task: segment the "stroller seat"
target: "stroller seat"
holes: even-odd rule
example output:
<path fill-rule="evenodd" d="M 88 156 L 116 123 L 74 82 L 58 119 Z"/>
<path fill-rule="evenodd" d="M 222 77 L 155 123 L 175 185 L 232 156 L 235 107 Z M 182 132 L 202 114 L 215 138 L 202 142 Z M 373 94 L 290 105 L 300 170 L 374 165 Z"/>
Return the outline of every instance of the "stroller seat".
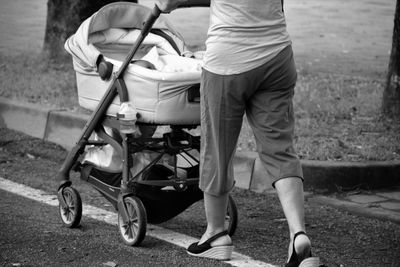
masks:
<path fill-rule="evenodd" d="M 161 15 L 144 41 L 124 74 L 124 79 L 131 102 L 139 114 L 138 122 L 153 124 L 176 125 L 200 125 L 199 87 L 202 60 L 180 56 L 186 52 L 186 47 L 182 37 L 165 18 Z M 111 81 L 102 80 L 97 72 L 99 58 L 102 57 L 113 65 L 113 72 L 117 71 L 140 33 L 140 29 L 151 10 L 146 7 L 133 3 L 124 3 L 118 2 L 106 6 L 83 22 L 75 34 L 66 41 L 65 48 L 72 55 L 74 68 L 76 72 L 79 105 L 85 109 L 94 110 L 106 91 Z M 116 116 L 120 107 L 120 102 L 117 96 L 106 112 L 108 116 Z"/>

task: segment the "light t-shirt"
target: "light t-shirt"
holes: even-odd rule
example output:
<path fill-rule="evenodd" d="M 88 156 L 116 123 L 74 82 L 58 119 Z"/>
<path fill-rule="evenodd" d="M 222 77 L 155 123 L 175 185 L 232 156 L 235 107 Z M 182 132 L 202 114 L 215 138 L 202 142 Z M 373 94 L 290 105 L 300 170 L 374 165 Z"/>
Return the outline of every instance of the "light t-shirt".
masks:
<path fill-rule="evenodd" d="M 253 69 L 262 65 L 267 62 L 279 53 L 283 49 L 292 43 L 286 28 L 286 24 L 284 15 L 282 11 L 281 0 L 211 0 L 210 21 L 210 25 L 207 36 L 206 47 L 206 51 L 204 59 L 204 68 L 209 71 L 221 75 L 238 74 Z"/>

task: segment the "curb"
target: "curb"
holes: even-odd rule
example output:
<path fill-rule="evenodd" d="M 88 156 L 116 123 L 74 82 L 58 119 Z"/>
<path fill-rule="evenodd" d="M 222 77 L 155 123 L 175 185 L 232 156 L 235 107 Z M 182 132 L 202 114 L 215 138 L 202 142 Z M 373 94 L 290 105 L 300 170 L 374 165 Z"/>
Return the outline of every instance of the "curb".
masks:
<path fill-rule="evenodd" d="M 387 220 L 400 224 L 400 213 L 396 212 L 392 212 L 392 211 L 377 207 L 370 207 L 366 205 L 361 204 L 335 198 L 323 196 L 317 196 L 306 199 L 309 202 L 314 203 L 322 205 L 332 206 L 344 210 L 346 210 L 352 213 L 372 218 L 375 218 Z"/>
<path fill-rule="evenodd" d="M 305 191 L 311 191 L 321 193 L 325 193 L 355 189 L 374 189 L 397 185 L 400 185 L 400 161 L 372 162 L 331 162 L 323 161 L 301 160 L 305 179 L 304 186 Z M 84 126 L 89 118 L 88 114 L 68 112 L 64 110 L 58 109 L 45 108 L 36 104 L 27 103 L 23 103 L 3 98 L 0 98 L 0 127 L 3 127 L 19 131 L 34 137 L 58 144 L 68 150 L 71 149 L 78 139 Z M 240 178 L 236 180 L 236 187 L 249 190 L 260 193 L 271 190 L 271 181 L 256 152 L 237 152 L 234 159 L 234 165 L 235 177 Z"/>

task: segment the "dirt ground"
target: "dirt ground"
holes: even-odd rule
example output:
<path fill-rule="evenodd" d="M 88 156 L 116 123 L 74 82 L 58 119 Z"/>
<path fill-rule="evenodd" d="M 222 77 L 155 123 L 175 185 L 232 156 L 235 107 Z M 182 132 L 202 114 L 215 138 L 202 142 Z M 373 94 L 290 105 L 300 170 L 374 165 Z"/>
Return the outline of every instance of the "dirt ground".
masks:
<path fill-rule="evenodd" d="M 298 67 L 304 72 L 316 71 L 361 76 L 382 76 L 387 70 L 393 27 L 395 0 L 361 0 L 357 1 L 335 0 L 328 1 L 310 0 L 285 0 L 285 9 L 289 33 L 291 34 Z M 7 54 L 19 53 L 27 51 L 37 52 L 41 47 L 43 42 L 47 8 L 47 0 L 0 0 L 0 52 Z M 172 22 L 185 38 L 187 42 L 195 48 L 203 48 L 208 22 L 208 9 L 204 8 L 178 10 L 170 15 Z M 155 1 L 143 0 L 139 3 L 150 5 Z"/>
<path fill-rule="evenodd" d="M 222 266 L 215 262 L 203 261 L 203 265 L 198 264 L 186 256 L 184 251 L 166 244 L 155 245 L 163 242 L 146 237 L 143 248 L 139 248 L 139 257 L 135 257 L 136 249 L 131 249 L 131 255 L 125 256 L 130 251 L 119 243 L 117 230 L 99 223 L 90 222 L 84 217 L 83 228 L 71 231 L 62 231 L 59 218 L 54 209 L 42 208 L 46 215 L 38 218 L 37 211 L 32 209 L 28 228 L 18 228 L 21 222 L 26 223 L 26 209 L 30 208 L 29 201 L 19 202 L 15 206 L 26 205 L 21 208 L 10 207 L 11 200 L 0 194 L 0 214 L 15 213 L 19 223 L 12 223 L 11 216 L 0 220 L 0 226 L 6 231 L 0 231 L 0 266 L 10 266 L 2 264 L 2 258 L 9 262 L 21 262 L 23 266 L 49 266 L 49 262 L 55 266 L 96 266 L 111 259 L 119 262 L 118 266 Z M 321 205 L 311 201 L 313 194 L 306 194 L 305 211 L 307 231 L 313 242 L 313 252 L 328 267 L 351 267 L 355 266 L 376 267 L 391 267 L 398 266 L 400 254 L 400 226 L 392 222 L 359 216 L 340 209 Z M 238 229 L 233 237 L 236 250 L 255 259 L 274 264 L 281 264 L 285 261 L 288 229 L 276 193 L 259 194 L 236 188 L 232 193 L 238 207 L 239 219 Z M 66 155 L 66 151 L 56 145 L 9 130 L 0 127 L 0 177 L 53 193 L 59 185 L 58 181 L 54 178 Z M 175 218 L 164 223 L 160 226 L 191 236 L 200 236 L 205 228 L 203 205 L 201 200 Z M 71 172 L 73 185 L 80 193 L 84 204 L 88 204 L 112 211 L 111 205 L 90 186 L 79 179 L 77 173 Z M 169 253 L 167 262 L 178 256 L 176 264 L 162 264 L 162 257 Z M 96 262 L 87 261 L 95 254 Z M 41 227 L 45 222 L 50 228 Z M 13 234 L 17 239 L 12 239 Z"/>

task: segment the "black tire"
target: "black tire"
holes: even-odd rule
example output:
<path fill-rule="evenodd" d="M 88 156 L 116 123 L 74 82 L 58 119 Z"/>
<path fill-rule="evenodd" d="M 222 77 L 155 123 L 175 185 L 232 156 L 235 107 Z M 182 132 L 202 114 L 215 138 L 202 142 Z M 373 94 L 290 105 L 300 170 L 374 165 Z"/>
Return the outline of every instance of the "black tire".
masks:
<path fill-rule="evenodd" d="M 147 223 L 147 216 L 145 208 L 142 202 L 139 198 L 132 196 L 124 198 L 124 201 L 127 209 L 129 220 L 124 222 L 122 217 L 118 211 L 118 226 L 121 237 L 124 243 L 130 246 L 138 246 L 142 242 L 144 238 L 146 233 Z"/>
<path fill-rule="evenodd" d="M 236 204 L 232 196 L 230 195 L 229 194 L 228 204 L 225 222 L 227 231 L 230 236 L 233 236 L 236 230 L 238 223 L 238 213 Z"/>
<path fill-rule="evenodd" d="M 66 209 L 65 207 L 64 209 L 59 203 L 59 211 L 61 219 L 64 225 L 69 228 L 74 228 L 79 226 L 82 215 L 82 203 L 80 195 L 77 190 L 72 187 L 66 187 L 62 189 L 62 194 L 67 205 Z"/>

